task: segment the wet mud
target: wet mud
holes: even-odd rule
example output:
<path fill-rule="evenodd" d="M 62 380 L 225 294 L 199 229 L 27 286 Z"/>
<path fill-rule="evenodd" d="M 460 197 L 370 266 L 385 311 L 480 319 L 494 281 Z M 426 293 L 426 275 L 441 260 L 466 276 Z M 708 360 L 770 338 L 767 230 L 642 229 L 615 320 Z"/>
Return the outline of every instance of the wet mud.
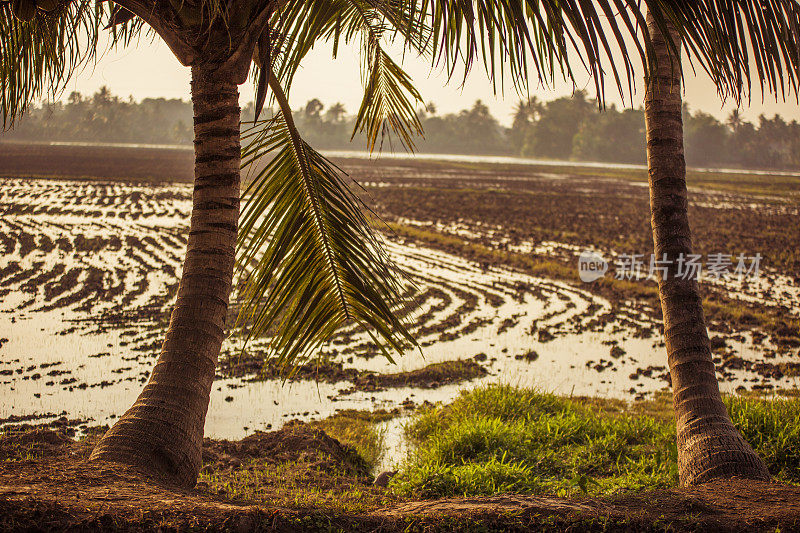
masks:
<path fill-rule="evenodd" d="M 450 400 L 461 388 L 499 381 L 564 393 L 640 399 L 669 386 L 657 299 L 645 281 L 624 287 L 575 282 L 553 270 L 535 270 L 518 258 L 533 258 L 575 272 L 578 253 L 589 243 L 608 254 L 648 249 L 647 190 L 630 182 L 506 169 L 501 175 L 482 168 L 370 163 L 347 160 L 344 167 L 367 189 L 367 201 L 399 231 L 385 233 L 388 250 L 418 287 L 416 309 L 406 309 L 421 350 L 410 348 L 389 365 L 366 332 L 349 326 L 334 337 L 314 360 L 304 362 L 290 375 L 265 359 L 269 339 L 255 339 L 243 350 L 243 332 L 233 330 L 221 354 L 206 431 L 213 437 L 237 439 L 258 429 L 278 428 L 291 418 L 325 417 L 339 409 L 394 409 L 408 403 Z M 0 424 L 25 423 L 24 416 L 48 423 L 63 418 L 110 425 L 136 397 L 157 358 L 180 271 L 190 208 L 190 186 L 179 183 L 138 183 L 100 180 L 0 179 L 0 338 Z M 710 318 L 719 377 L 724 391 L 796 388 L 800 374 L 799 293 L 797 277 L 798 216 L 796 199 L 764 199 L 732 194 L 697 193 L 691 212 L 700 250 L 763 252 L 767 268 L 760 284 L 703 283 L 704 294 L 720 307 Z M 749 225 L 767 238 L 745 237 Z M 722 311 L 739 308 L 735 319 L 726 319 Z"/>

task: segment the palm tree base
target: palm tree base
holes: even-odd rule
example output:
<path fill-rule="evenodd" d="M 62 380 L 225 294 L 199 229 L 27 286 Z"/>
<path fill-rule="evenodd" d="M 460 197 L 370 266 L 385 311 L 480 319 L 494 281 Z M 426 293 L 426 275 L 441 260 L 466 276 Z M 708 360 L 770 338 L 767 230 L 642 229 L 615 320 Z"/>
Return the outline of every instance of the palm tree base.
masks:
<path fill-rule="evenodd" d="M 694 486 L 716 480 L 737 478 L 755 480 L 768 481 L 772 478 L 765 464 L 738 432 L 732 424 L 728 423 L 730 427 L 727 431 L 718 428 L 710 429 L 685 439 L 678 439 L 678 458 L 681 486 Z"/>

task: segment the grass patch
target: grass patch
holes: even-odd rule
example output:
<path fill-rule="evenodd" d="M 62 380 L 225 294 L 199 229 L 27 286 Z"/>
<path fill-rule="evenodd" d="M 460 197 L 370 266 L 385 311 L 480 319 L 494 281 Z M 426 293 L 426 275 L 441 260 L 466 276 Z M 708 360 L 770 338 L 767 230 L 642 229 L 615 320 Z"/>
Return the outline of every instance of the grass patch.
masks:
<path fill-rule="evenodd" d="M 800 483 L 800 399 L 796 396 L 789 398 L 762 398 L 755 396 L 729 396 L 724 399 L 733 421 L 744 437 L 765 461 L 772 475 L 779 481 L 794 483 Z"/>
<path fill-rule="evenodd" d="M 429 498 L 462 495 L 480 495 L 506 492 L 571 496 L 582 494 L 605 495 L 673 487 L 678 483 L 677 454 L 674 425 L 669 395 L 658 395 L 655 400 L 628 405 L 623 401 L 592 398 L 567 398 L 506 385 L 493 385 L 463 393 L 452 404 L 420 412 L 407 428 L 407 435 L 417 448 L 392 484 L 400 494 Z M 766 462 L 779 481 L 800 482 L 800 401 L 731 397 L 725 399 L 735 424 Z"/>
<path fill-rule="evenodd" d="M 438 363 L 433 363 L 416 370 L 390 374 L 366 373 L 360 376 L 354 381 L 356 390 L 363 390 L 376 391 L 391 387 L 405 387 L 434 388 L 444 385 L 480 378 L 487 374 L 486 369 L 472 359 L 457 359 Z"/>
<path fill-rule="evenodd" d="M 371 470 L 380 458 L 383 447 L 383 435 L 376 428 L 375 423 L 393 415 L 386 412 L 371 413 L 358 411 L 345 411 L 324 420 L 310 423 L 292 422 L 275 432 L 265 433 L 257 432 L 239 441 L 215 441 L 207 439 L 204 445 L 204 465 L 200 473 L 198 489 L 233 501 L 309 509 L 313 508 L 341 513 L 359 512 L 384 505 L 397 499 L 384 490 L 373 487 Z"/>
<path fill-rule="evenodd" d="M 355 449 L 370 469 L 374 469 L 382 457 L 384 446 L 384 433 L 378 429 L 377 422 L 390 419 L 394 416 L 385 411 L 374 413 L 367 411 L 345 410 L 320 421 L 313 421 L 308 424 L 320 429 L 343 444 L 348 445 Z"/>
<path fill-rule="evenodd" d="M 274 463 L 257 459 L 246 463 L 232 472 L 221 473 L 201 474 L 199 479 L 200 487 L 208 486 L 208 492 L 236 502 L 259 503 L 275 506 L 306 508 L 320 508 L 345 513 L 361 511 L 390 503 L 393 499 L 389 495 L 373 489 L 368 480 L 360 480 L 344 475 L 336 475 L 319 468 L 312 462 L 307 461 Z"/>

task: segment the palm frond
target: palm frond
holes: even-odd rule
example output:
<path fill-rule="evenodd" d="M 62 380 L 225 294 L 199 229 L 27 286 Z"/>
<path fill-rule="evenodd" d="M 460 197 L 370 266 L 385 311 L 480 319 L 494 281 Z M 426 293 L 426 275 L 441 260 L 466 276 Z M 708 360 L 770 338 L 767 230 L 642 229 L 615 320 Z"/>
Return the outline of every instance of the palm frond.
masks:
<path fill-rule="evenodd" d="M 340 42 L 348 43 L 360 34 L 361 28 L 359 19 L 360 15 L 350 0 L 306 0 L 294 2 L 288 2 L 271 16 L 270 25 L 273 35 L 273 71 L 288 94 L 294 77 L 304 58 L 317 43 L 330 41 L 336 51 Z"/>
<path fill-rule="evenodd" d="M 800 86 L 800 3 L 796 0 L 772 0 L 757 2 L 742 0 L 704 0 L 696 2 L 659 2 L 648 0 L 648 5 L 657 20 L 671 20 L 679 31 L 691 59 L 698 61 L 714 82 L 722 96 L 734 97 L 738 104 L 743 96 L 749 98 L 754 82 L 762 91 L 780 95 L 793 92 L 797 96 Z"/>
<path fill-rule="evenodd" d="M 40 9 L 34 0 L 25 0 L 18 5 L 33 6 L 33 11 L 14 14 L 16 2 L 0 0 L 0 105 L 4 128 L 12 126 L 14 119 L 25 111 L 31 103 L 44 97 L 57 98 L 75 72 L 95 61 L 101 52 L 98 48 L 100 32 L 105 29 L 110 32 L 109 47 L 128 46 L 143 33 L 161 36 L 183 64 L 189 65 L 195 59 L 207 33 L 213 28 L 247 27 L 260 20 L 260 12 L 269 0 L 173 0 L 163 2 L 155 0 L 119 0 L 115 2 L 100 0 L 59 0 L 47 3 L 48 9 Z"/>
<path fill-rule="evenodd" d="M 645 70 L 655 67 L 645 26 L 645 12 L 649 10 L 664 34 L 670 22 L 678 29 L 689 56 L 705 69 L 723 94 L 735 97 L 749 93 L 755 77 L 762 89 L 778 94 L 788 90 L 797 94 L 800 83 L 800 3 L 796 0 L 771 0 L 755 3 L 744 0 L 644 0 L 419 0 L 413 2 L 415 19 L 430 26 L 434 63 L 443 65 L 451 76 L 462 66 L 465 78 L 478 60 L 482 61 L 490 78 L 501 85 L 508 73 L 517 89 L 528 89 L 530 62 L 540 83 L 551 85 L 558 75 L 576 82 L 579 64 L 593 77 L 599 101 L 604 98 L 604 79 L 610 74 L 620 94 L 630 93 L 633 87 L 634 57 L 638 56 Z"/>
<path fill-rule="evenodd" d="M 24 21 L 14 17 L 10 2 L 0 3 L 0 88 L 2 92 L 0 103 L 2 110 L 4 128 L 12 126 L 15 117 L 26 111 L 29 104 L 45 95 L 54 96 L 60 93 L 75 70 L 95 56 L 101 16 L 104 9 L 90 0 L 81 0 L 67 3 L 48 13 L 38 10 L 32 20 Z"/>
<path fill-rule="evenodd" d="M 363 100 L 357 114 L 351 139 L 359 132 L 366 134 L 368 150 L 373 151 L 380 135 L 382 148 L 383 141 L 391 133 L 396 134 L 407 151 L 414 149 L 414 135 L 422 135 L 422 127 L 414 106 L 423 100 L 409 76 L 384 50 L 381 41 L 386 28 L 379 12 L 375 10 L 371 12 L 362 12 L 361 18 L 364 44 L 362 48 L 365 58 L 364 70 L 366 80 Z"/>
<path fill-rule="evenodd" d="M 426 46 L 427 28 L 416 20 L 411 20 L 406 0 L 303 0 L 295 2 L 287 2 L 274 12 L 270 20 L 274 49 L 271 54 L 275 57 L 274 71 L 288 95 L 293 78 L 303 59 L 317 43 L 326 42 L 331 44 L 335 56 L 341 44 L 347 44 L 375 29 L 373 21 L 382 26 L 381 32 L 389 33 L 391 37 L 401 35 L 404 43 L 421 53 Z"/>
<path fill-rule="evenodd" d="M 632 91 L 634 70 L 629 53 L 630 46 L 644 60 L 646 51 L 636 33 L 645 23 L 638 0 L 613 0 L 592 2 L 580 0 L 421 0 L 416 2 L 415 18 L 430 26 L 434 63 L 443 66 L 452 77 L 459 66 L 463 67 L 465 79 L 478 59 L 482 62 L 491 80 L 502 87 L 508 75 L 519 92 L 527 91 L 529 82 L 529 69 L 531 65 L 540 84 L 551 85 L 558 75 L 573 81 L 577 78 L 573 63 L 581 63 L 593 78 L 599 98 L 603 98 L 605 70 L 610 70 L 619 91 L 624 94 L 623 83 L 627 84 L 628 92 Z"/>
<path fill-rule="evenodd" d="M 367 53 L 366 68 L 368 75 L 364 96 L 357 115 L 352 136 L 359 132 L 366 133 L 367 146 L 370 151 L 374 150 L 379 136 L 383 145 L 383 139 L 393 132 L 397 135 L 405 148 L 411 151 L 414 147 L 414 135 L 422 135 L 423 130 L 415 109 L 417 103 L 422 102 L 422 98 L 410 78 L 400 66 L 391 59 L 377 41 L 369 45 Z"/>
<path fill-rule="evenodd" d="M 352 43 L 357 37 L 361 38 L 365 77 L 364 94 L 352 135 L 362 132 L 366 134 L 368 149 L 374 149 L 379 135 L 381 139 L 394 132 L 407 149 L 414 148 L 413 136 L 423 134 L 414 105 L 422 100 L 410 78 L 382 47 L 384 37 L 392 39 L 400 35 L 405 43 L 418 54 L 425 54 L 427 30 L 423 25 L 409 25 L 404 1 L 368 0 L 342 0 L 310 1 L 290 3 L 273 15 L 270 29 L 271 41 L 278 45 L 270 52 L 276 76 L 289 93 L 295 74 L 305 56 L 318 42 L 325 41 L 331 43 L 335 55 L 340 43 Z M 265 74 L 258 72 L 258 95 L 263 94 L 265 87 Z M 400 27 L 393 26 L 392 21 Z"/>
<path fill-rule="evenodd" d="M 351 321 L 362 326 L 382 341 L 383 352 L 391 359 L 387 346 L 398 352 L 415 343 L 404 320 L 395 316 L 394 310 L 403 303 L 404 278 L 394 267 L 372 229 L 363 204 L 349 189 L 337 168 L 303 141 L 294 124 L 288 104 L 275 76 L 271 76 L 270 83 L 281 111 L 263 124 L 258 124 L 244 136 L 250 139 L 242 160 L 245 167 L 256 164 L 267 152 L 274 156 L 257 175 L 244 193 L 246 200 L 241 219 L 238 257 L 244 284 L 239 322 L 249 326 L 248 339 L 268 332 L 272 335 L 269 348 L 279 365 L 288 368 L 309 357 L 345 323 Z"/>

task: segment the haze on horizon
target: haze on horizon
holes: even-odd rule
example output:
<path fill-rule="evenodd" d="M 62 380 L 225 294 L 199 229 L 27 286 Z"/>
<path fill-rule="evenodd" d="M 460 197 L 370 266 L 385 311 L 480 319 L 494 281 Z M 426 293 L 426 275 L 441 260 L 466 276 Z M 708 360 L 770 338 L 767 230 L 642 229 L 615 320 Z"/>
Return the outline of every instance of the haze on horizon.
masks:
<path fill-rule="evenodd" d="M 181 66 L 160 39 L 144 38 L 129 47 L 104 52 L 95 65 L 90 65 L 75 75 L 62 95 L 63 100 L 72 90 L 90 94 L 107 85 L 113 93 L 138 100 L 154 97 L 189 99 L 189 69 Z M 462 76 L 456 76 L 448 85 L 445 73 L 438 69 L 431 72 L 428 60 L 402 54 L 402 48 L 391 46 L 396 60 L 402 60 L 403 66 L 411 76 L 426 103 L 433 102 L 440 114 L 453 113 L 469 107 L 478 99 L 482 100 L 503 125 L 510 125 L 514 107 L 521 97 L 508 82 L 495 93 L 481 65 L 477 65 L 462 86 Z M 291 105 L 296 108 L 316 97 L 328 106 L 336 102 L 343 103 L 348 113 L 356 113 L 362 96 L 361 60 L 357 46 L 340 46 L 338 57 L 333 60 L 330 46 L 319 46 L 308 55 L 296 77 L 290 97 Z M 695 75 L 685 59 L 685 79 L 684 98 L 692 110 L 702 110 L 723 121 L 736 106 L 730 98 L 723 104 L 713 83 L 698 66 Z M 742 103 L 740 111 L 746 120 L 757 122 L 758 116 L 764 114 L 770 117 L 777 113 L 789 120 L 800 120 L 800 106 L 794 96 L 786 94 L 785 99 L 768 94 L 763 97 L 758 87 L 754 86 L 751 101 Z M 594 86 L 587 74 L 584 84 L 576 86 L 562 81 L 552 88 L 543 87 L 532 80 L 530 93 L 543 101 L 571 94 L 574 89 L 585 89 L 592 98 L 595 94 Z M 610 77 L 606 82 L 606 98 L 608 104 L 631 107 L 630 99 L 623 102 Z M 254 85 L 249 82 L 240 86 L 241 104 L 254 100 Z M 632 107 L 640 107 L 644 94 L 644 85 L 641 79 L 637 81 Z"/>

